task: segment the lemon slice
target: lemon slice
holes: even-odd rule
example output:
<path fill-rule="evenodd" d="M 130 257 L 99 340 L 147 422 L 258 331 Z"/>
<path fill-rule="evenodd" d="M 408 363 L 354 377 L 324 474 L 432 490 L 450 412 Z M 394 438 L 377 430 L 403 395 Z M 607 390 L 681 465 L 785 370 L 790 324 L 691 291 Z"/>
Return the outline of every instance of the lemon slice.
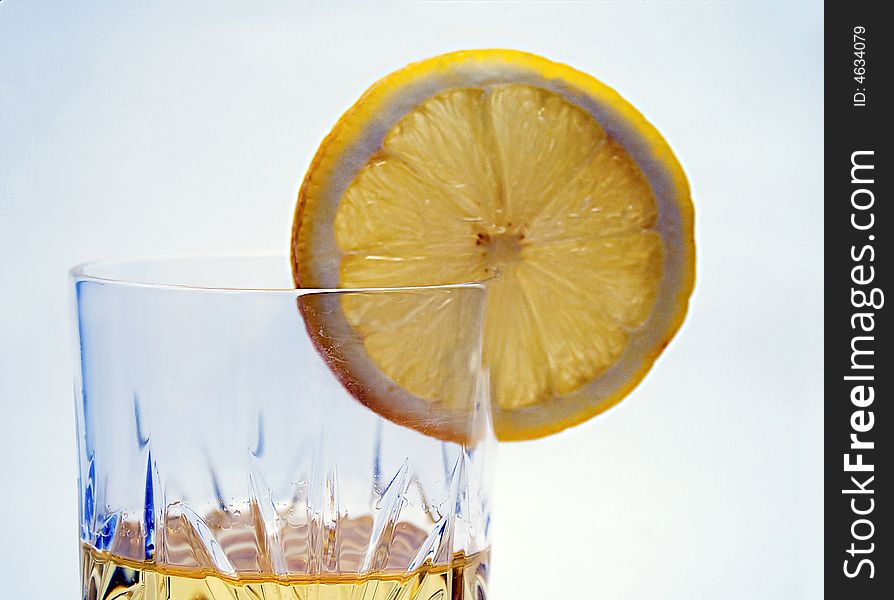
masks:
<path fill-rule="evenodd" d="M 630 104 L 601 82 L 569 67 L 517 50 L 482 50 L 451 53 L 410 65 L 375 83 L 337 124 L 318 150 L 300 190 L 293 229 L 292 260 L 298 287 L 395 287 L 487 280 L 487 308 L 484 316 L 483 361 L 490 370 L 493 425 L 500 440 L 528 439 L 550 434 L 600 413 L 621 400 L 641 380 L 683 322 L 694 281 L 693 209 L 684 172 L 663 138 Z M 384 378 L 400 383 L 390 389 L 354 378 L 353 387 L 380 390 L 362 395 L 364 403 L 395 421 L 413 412 L 412 426 L 433 431 L 449 427 L 450 414 L 460 411 L 462 390 L 443 391 L 451 379 L 451 362 L 445 359 L 445 341 L 456 336 L 461 316 L 422 310 L 397 315 L 394 305 L 371 296 L 346 296 L 338 309 L 362 341 L 362 352 L 345 361 L 370 361 Z"/>

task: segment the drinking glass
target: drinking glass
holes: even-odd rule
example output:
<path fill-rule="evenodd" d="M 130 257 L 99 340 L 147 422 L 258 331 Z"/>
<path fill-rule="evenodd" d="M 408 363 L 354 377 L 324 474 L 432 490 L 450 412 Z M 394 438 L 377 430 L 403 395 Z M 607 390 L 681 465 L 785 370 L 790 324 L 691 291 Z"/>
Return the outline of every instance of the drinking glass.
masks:
<path fill-rule="evenodd" d="M 88 264 L 72 269 L 80 369 L 75 384 L 79 471 L 82 598 L 92 600 L 169 598 L 175 600 L 282 598 L 333 600 L 485 599 L 489 549 L 489 460 L 493 443 L 486 375 L 481 366 L 481 335 L 485 293 L 481 285 L 466 284 L 409 288 L 340 290 L 293 290 L 288 259 L 273 257 L 166 259 Z M 442 318 L 451 319 L 452 335 L 431 339 L 407 336 Z M 438 348 L 436 364 L 420 364 L 421 346 Z M 427 398 L 418 392 L 420 371 L 425 373 Z M 382 347 L 391 361 L 383 367 Z"/>

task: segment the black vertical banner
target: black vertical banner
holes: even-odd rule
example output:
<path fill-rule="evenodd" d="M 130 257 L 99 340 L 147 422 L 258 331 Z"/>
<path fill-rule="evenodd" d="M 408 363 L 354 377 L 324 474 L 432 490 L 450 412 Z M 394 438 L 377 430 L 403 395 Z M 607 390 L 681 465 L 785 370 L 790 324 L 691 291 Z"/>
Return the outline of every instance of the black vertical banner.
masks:
<path fill-rule="evenodd" d="M 894 599 L 894 567 L 890 563 L 892 495 L 880 490 L 892 488 L 892 466 L 882 456 L 894 442 L 891 424 L 894 414 L 887 406 L 894 398 L 894 367 L 886 350 L 894 341 L 888 302 L 894 302 L 894 291 L 889 286 L 894 269 L 890 237 L 894 236 L 892 141 L 892 97 L 888 90 L 892 67 L 890 22 L 880 15 L 886 3 L 856 0 L 825 3 L 825 198 L 825 589 L 827 598 Z"/>

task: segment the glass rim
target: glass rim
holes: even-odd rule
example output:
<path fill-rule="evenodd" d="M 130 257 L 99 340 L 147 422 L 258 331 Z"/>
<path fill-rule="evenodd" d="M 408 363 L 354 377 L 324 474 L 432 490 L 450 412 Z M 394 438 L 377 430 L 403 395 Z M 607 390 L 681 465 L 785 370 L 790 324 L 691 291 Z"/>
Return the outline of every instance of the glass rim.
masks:
<path fill-rule="evenodd" d="M 397 286 L 328 288 L 305 288 L 274 286 L 227 286 L 194 284 L 159 281 L 139 281 L 138 278 L 91 273 L 104 267 L 119 266 L 123 267 L 154 263 L 180 263 L 190 261 L 220 261 L 269 260 L 280 259 L 290 263 L 288 255 L 273 253 L 228 253 L 226 254 L 187 254 L 165 255 L 131 258 L 91 260 L 79 263 L 69 268 L 68 275 L 74 282 L 86 281 L 115 287 L 186 291 L 213 293 L 245 293 L 271 295 L 282 294 L 295 295 L 324 294 L 339 294 L 373 292 L 427 291 L 476 289 L 486 291 L 486 282 L 491 279 L 445 284 L 411 285 Z"/>

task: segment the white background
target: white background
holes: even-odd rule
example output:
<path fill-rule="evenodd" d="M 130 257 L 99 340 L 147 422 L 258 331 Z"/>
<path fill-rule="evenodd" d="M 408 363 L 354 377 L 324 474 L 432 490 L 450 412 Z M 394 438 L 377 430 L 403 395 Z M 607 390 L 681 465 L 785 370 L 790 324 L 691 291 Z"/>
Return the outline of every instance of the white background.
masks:
<path fill-rule="evenodd" d="M 497 600 L 548 598 L 653 599 L 816 599 L 822 594 L 822 186 L 822 18 L 820 2 L 397 3 L 332 6 L 243 2 L 62 2 L 4 0 L 0 2 L 0 477 L 0 579 L 4 598 L 75 598 L 78 593 L 75 437 L 66 268 L 95 258 L 240 251 L 286 252 L 297 185 L 318 143 L 338 117 L 373 80 L 415 59 L 466 47 L 514 47 L 535 52 L 588 71 L 617 89 L 655 124 L 676 151 L 691 181 L 697 212 L 698 284 L 686 325 L 644 382 L 625 402 L 602 417 L 542 441 L 501 446 L 498 465 L 492 595 Z M 32 582 L 56 582 L 44 592 Z"/>

